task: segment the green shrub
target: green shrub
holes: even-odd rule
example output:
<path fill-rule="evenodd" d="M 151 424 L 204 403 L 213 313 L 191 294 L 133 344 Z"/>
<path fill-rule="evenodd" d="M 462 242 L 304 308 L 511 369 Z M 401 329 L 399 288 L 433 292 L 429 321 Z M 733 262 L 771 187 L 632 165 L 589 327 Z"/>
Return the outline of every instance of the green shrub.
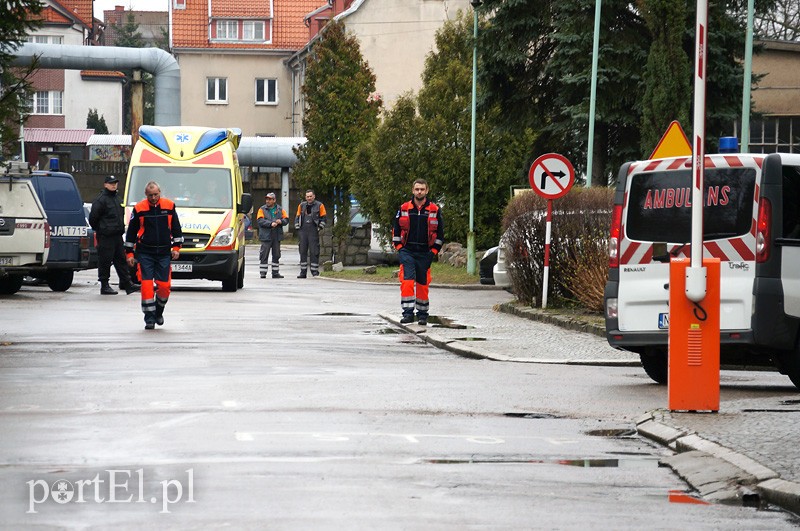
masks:
<path fill-rule="evenodd" d="M 555 305 L 576 302 L 592 311 L 602 311 L 604 286 L 607 278 L 608 257 L 607 249 L 614 190 L 597 186 L 596 188 L 574 188 L 564 197 L 553 201 L 553 213 L 551 232 L 548 300 Z M 504 245 L 513 292 L 520 301 L 535 306 L 541 306 L 544 259 L 547 201 L 533 193 L 526 193 L 512 199 L 506 209 L 503 220 L 505 232 Z"/>

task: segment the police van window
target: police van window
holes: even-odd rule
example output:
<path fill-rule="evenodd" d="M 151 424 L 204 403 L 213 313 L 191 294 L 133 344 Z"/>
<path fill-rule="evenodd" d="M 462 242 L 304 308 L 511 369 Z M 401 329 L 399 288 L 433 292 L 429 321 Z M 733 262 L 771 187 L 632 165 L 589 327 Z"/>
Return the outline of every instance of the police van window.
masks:
<path fill-rule="evenodd" d="M 800 167 L 783 166 L 783 234 L 785 238 L 800 239 Z"/>
<path fill-rule="evenodd" d="M 691 219 L 692 173 L 689 169 L 680 171 L 644 173 L 635 175 L 631 178 L 625 224 L 626 236 L 630 240 L 652 242 L 685 243 L 691 241 Z M 703 239 L 710 240 L 740 236 L 750 232 L 752 225 L 756 171 L 751 168 L 721 168 L 706 170 L 704 174 L 704 224 Z"/>
<path fill-rule="evenodd" d="M 82 202 L 71 180 L 63 177 L 53 176 L 41 177 L 39 182 L 40 198 L 45 208 L 49 211 L 82 211 Z"/>

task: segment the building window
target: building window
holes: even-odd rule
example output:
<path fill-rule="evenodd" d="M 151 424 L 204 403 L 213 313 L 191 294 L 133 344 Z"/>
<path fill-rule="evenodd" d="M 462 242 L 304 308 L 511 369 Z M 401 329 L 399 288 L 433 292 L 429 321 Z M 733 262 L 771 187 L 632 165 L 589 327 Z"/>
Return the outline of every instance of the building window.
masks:
<path fill-rule="evenodd" d="M 243 40 L 248 41 L 264 41 L 264 21 L 243 21 Z"/>
<path fill-rule="evenodd" d="M 238 40 L 238 22 L 235 20 L 216 20 L 216 39 L 223 40 Z"/>
<path fill-rule="evenodd" d="M 62 92 L 58 91 L 37 91 L 31 96 L 30 104 L 31 114 L 62 114 Z"/>
<path fill-rule="evenodd" d="M 31 36 L 28 36 L 27 40 L 32 43 L 49 44 L 63 44 L 63 36 L 43 35 L 35 35 Z"/>
<path fill-rule="evenodd" d="M 227 103 L 227 78 L 215 78 L 211 77 L 207 79 L 207 103 L 215 103 L 213 104 Z"/>
<path fill-rule="evenodd" d="M 186 0 L 173 0 L 173 5 L 174 9 L 185 10 L 186 8 Z"/>
<path fill-rule="evenodd" d="M 751 120 L 750 135 L 750 151 L 754 153 L 771 153 L 775 152 L 792 153 L 800 153 L 800 116 L 765 116 L 760 119 Z"/>
<path fill-rule="evenodd" d="M 255 103 L 258 104 L 274 105 L 278 103 L 277 86 L 277 79 L 255 79 Z"/>

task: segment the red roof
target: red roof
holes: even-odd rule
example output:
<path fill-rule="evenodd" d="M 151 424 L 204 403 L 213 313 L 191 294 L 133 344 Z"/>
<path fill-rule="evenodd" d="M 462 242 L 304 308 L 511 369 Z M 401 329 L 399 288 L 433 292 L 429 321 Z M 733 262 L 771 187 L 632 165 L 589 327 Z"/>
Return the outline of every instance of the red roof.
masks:
<path fill-rule="evenodd" d="M 271 44 L 209 42 L 209 25 L 208 4 L 204 2 L 186 2 L 186 9 L 172 9 L 173 28 L 173 44 L 175 48 L 254 49 L 283 49 L 296 50 L 301 48 L 308 42 L 308 31 L 303 21 L 304 16 L 323 4 L 326 0 L 273 0 L 274 13 L 269 13 L 269 3 L 262 0 L 215 0 L 212 4 L 212 18 L 271 19 L 273 32 Z"/>
<path fill-rule="evenodd" d="M 75 17 L 88 28 L 92 28 L 93 14 L 93 0 L 48 0 L 54 4 L 60 6 Z"/>
<path fill-rule="evenodd" d="M 80 144 L 85 145 L 89 139 L 94 133 L 94 129 L 63 129 L 41 128 L 25 128 L 23 132 L 25 141 L 33 143 L 51 143 Z"/>

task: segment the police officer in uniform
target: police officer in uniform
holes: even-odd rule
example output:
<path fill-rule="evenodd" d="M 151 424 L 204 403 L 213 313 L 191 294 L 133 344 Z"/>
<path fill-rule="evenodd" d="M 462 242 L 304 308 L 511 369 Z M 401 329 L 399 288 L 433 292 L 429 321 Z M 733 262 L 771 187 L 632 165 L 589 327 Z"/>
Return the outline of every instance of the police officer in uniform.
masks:
<path fill-rule="evenodd" d="M 129 294 L 139 290 L 140 286 L 132 281 L 126 262 L 123 244 L 124 224 L 124 211 L 117 193 L 119 181 L 115 176 L 111 175 L 105 178 L 104 189 L 93 202 L 89 217 L 89 223 L 96 235 L 98 256 L 98 278 L 101 284 L 100 294 L 105 295 L 114 295 L 119 293 L 109 285 L 111 264 L 113 264 L 119 279 L 119 287 Z"/>
<path fill-rule="evenodd" d="M 400 264 L 402 323 L 406 324 L 414 321 L 414 311 L 416 310 L 419 325 L 427 325 L 429 313 L 429 286 L 431 278 L 430 271 L 431 263 L 442 247 L 444 230 L 441 209 L 427 199 L 428 185 L 424 179 L 416 179 L 412 189 L 412 199 L 402 204 L 396 215 L 393 230 L 393 244 L 397 250 Z"/>
<path fill-rule="evenodd" d="M 315 199 L 315 194 L 313 190 L 306 190 L 305 195 L 305 200 L 298 205 L 294 226 L 298 232 L 299 240 L 300 264 L 300 273 L 297 278 L 306 278 L 309 264 L 312 276 L 319 276 L 320 231 L 325 228 L 327 219 L 326 210 L 323 204 Z"/>

